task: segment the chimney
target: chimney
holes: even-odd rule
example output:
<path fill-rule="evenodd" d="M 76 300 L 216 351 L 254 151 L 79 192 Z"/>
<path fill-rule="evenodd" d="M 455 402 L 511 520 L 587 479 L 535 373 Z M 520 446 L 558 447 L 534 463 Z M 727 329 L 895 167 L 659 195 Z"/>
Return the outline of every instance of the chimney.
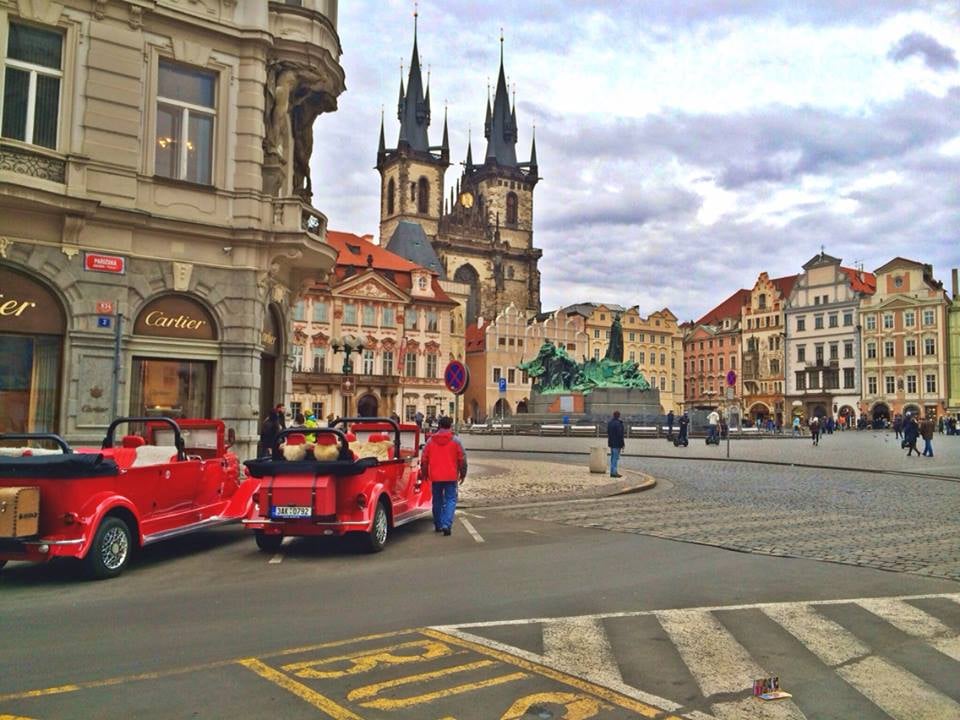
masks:
<path fill-rule="evenodd" d="M 958 269 L 954 268 L 952 271 L 952 287 L 953 299 L 956 300 L 960 299 L 960 281 L 958 281 Z"/>

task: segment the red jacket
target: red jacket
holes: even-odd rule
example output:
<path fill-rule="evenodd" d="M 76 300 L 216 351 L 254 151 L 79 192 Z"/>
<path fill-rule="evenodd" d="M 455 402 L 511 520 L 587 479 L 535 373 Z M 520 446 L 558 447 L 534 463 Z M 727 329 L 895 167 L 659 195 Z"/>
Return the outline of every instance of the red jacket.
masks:
<path fill-rule="evenodd" d="M 420 478 L 436 482 L 455 481 L 463 478 L 466 474 L 466 457 L 462 446 L 449 430 L 439 430 L 430 439 L 424 448 L 421 458 Z"/>

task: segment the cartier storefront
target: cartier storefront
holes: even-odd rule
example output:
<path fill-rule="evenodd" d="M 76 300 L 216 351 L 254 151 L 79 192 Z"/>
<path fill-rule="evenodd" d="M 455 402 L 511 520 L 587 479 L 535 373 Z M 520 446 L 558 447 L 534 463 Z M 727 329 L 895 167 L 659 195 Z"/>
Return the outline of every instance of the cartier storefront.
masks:
<path fill-rule="evenodd" d="M 56 430 L 59 409 L 64 337 L 66 325 L 62 303 L 52 290 L 34 279 L 6 267 L 0 267 L 0 371 L 0 432 L 50 432 Z"/>

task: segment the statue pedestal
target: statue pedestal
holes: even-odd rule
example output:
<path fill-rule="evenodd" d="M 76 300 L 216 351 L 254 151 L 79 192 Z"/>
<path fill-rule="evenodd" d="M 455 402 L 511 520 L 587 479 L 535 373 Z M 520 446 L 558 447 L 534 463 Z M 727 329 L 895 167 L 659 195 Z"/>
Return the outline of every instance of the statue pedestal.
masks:
<path fill-rule="evenodd" d="M 619 410 L 623 418 L 639 421 L 653 421 L 664 414 L 660 404 L 660 391 L 656 389 L 642 390 L 631 388 L 605 388 L 594 390 L 588 394 L 574 392 L 553 394 L 542 394 L 536 391 L 532 391 L 528 406 L 530 415 L 555 416 L 555 421 L 559 421 L 564 415 L 569 416 L 572 420 L 585 418 L 598 421 L 608 419 L 615 410 Z"/>

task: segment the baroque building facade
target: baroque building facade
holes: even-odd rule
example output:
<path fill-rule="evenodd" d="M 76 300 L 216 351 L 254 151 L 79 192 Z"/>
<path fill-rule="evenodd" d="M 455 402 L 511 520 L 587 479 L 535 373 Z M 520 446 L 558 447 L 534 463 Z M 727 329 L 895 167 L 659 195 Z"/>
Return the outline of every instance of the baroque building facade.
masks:
<path fill-rule="evenodd" d="M 863 365 L 863 410 L 872 420 L 889 419 L 906 412 L 936 416 L 945 413 L 947 404 L 947 326 L 949 299 L 940 282 L 935 279 L 930 265 L 908 259 L 897 257 L 875 270 L 876 292 L 862 298 L 859 307 Z"/>
<path fill-rule="evenodd" d="M 785 304 L 796 279 L 796 275 L 771 279 L 766 272 L 761 272 L 750 294 L 748 302 L 741 309 L 742 400 L 746 422 L 765 422 L 770 417 L 778 426 L 784 423 L 784 348 L 786 332 L 784 321 Z"/>
<path fill-rule="evenodd" d="M 463 346 L 456 339 L 463 336 L 463 320 L 457 300 L 444 289 L 437 273 L 415 264 L 373 243 L 371 238 L 329 230 L 327 240 L 338 252 L 337 265 L 324 281 L 312 282 L 293 309 L 293 386 L 289 401 L 291 413 L 311 409 L 319 419 L 331 416 L 388 416 L 393 413 L 411 421 L 418 411 L 428 417 L 454 413 L 454 396 L 444 387 L 443 370 L 450 359 L 463 359 Z M 362 346 L 347 360 L 344 345 L 352 339 L 361 341 Z"/>
<path fill-rule="evenodd" d="M 742 376 L 740 372 L 741 358 L 741 326 L 742 310 L 750 298 L 750 291 L 741 289 L 737 291 L 694 323 L 688 323 L 684 329 L 683 350 L 683 371 L 685 376 L 683 408 L 687 411 L 712 409 L 721 406 L 738 408 L 743 396 Z M 734 372 L 733 397 L 729 402 L 726 398 L 727 376 L 730 371 Z"/>
<path fill-rule="evenodd" d="M 423 265 L 411 249 L 410 230 L 404 225 L 418 225 L 424 239 L 420 243 L 430 245 L 438 259 L 441 277 L 465 284 L 469 289 L 465 310 L 468 326 L 483 317 L 489 321 L 510 305 L 535 313 L 540 312 L 540 274 L 537 266 L 543 252 L 533 246 L 533 192 L 539 180 L 535 141 L 531 145 L 530 161 L 518 162 L 516 148 L 518 129 L 515 104 L 511 104 L 507 88 L 502 49 L 498 79 L 492 105 L 488 97 L 484 127 L 487 144 L 482 161 L 474 162 L 471 142 L 468 146 L 463 170 L 449 196 L 445 197 L 445 173 L 450 164 L 449 133 L 445 116 L 441 144 L 431 146 L 428 135 L 431 118 L 430 87 L 423 84 L 416 31 L 406 86 L 401 80 L 397 115 L 400 127 L 396 148 L 387 148 L 383 123 L 381 128 L 376 167 L 381 177 L 380 240 L 387 248 Z"/>
<path fill-rule="evenodd" d="M 114 416 L 158 414 L 222 418 L 236 435 L 238 454 L 253 455 L 260 418 L 290 387 L 288 312 L 305 279 L 330 272 L 338 254 L 325 242 L 326 218 L 310 204 L 309 163 L 315 117 L 334 109 L 344 86 L 336 0 L 304 0 L 298 3 L 260 3 L 231 0 L 124 2 L 0 0 L 2 131 L 0 139 L 0 293 L 23 311 L 0 315 L 0 355 L 17 360 L 0 374 L 0 430 L 54 431 L 76 442 L 96 442 Z"/>
<path fill-rule="evenodd" d="M 875 292 L 876 280 L 872 274 L 841 266 L 841 260 L 821 252 L 805 264 L 787 300 L 785 312 L 786 335 L 784 353 L 785 361 L 786 403 L 791 420 L 793 416 L 844 418 L 852 427 L 858 416 L 858 408 L 861 395 L 861 347 L 858 311 L 861 299 Z"/>
<path fill-rule="evenodd" d="M 960 417 L 960 277 L 958 277 L 958 269 L 954 268 L 951 272 L 952 301 L 948 309 L 948 348 L 947 353 L 949 365 L 948 378 L 949 395 L 948 400 L 948 412 Z"/>

